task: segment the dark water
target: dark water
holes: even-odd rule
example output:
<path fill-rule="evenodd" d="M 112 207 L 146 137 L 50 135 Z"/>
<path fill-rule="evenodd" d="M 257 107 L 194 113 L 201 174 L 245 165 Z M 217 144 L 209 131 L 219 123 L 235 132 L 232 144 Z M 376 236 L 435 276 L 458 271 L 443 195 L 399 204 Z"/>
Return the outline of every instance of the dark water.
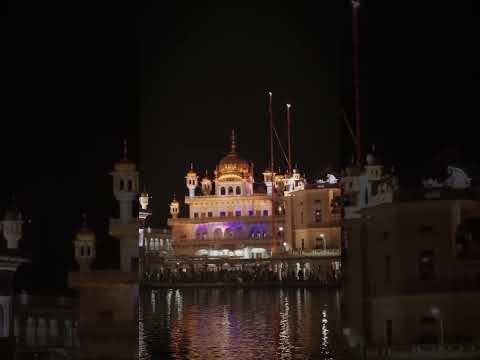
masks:
<path fill-rule="evenodd" d="M 339 320 L 339 293 L 330 289 L 172 289 L 145 291 L 141 294 L 140 309 L 139 333 L 140 359 L 226 359 L 230 360 L 243 359 L 340 359 L 341 338 Z"/>

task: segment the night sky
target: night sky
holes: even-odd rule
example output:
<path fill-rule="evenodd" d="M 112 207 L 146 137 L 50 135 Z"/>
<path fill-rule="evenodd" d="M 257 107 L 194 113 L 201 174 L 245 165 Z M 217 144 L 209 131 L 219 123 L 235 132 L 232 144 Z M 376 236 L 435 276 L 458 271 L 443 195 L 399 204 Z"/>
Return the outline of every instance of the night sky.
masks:
<path fill-rule="evenodd" d="M 2 151 L 2 169 L 0 203 L 4 209 L 14 191 L 19 206 L 32 221 L 27 232 L 27 243 L 34 248 L 35 262 L 47 273 L 62 274 L 71 262 L 71 241 L 83 210 L 87 211 L 91 224 L 98 232 L 101 255 L 107 263 L 116 253 L 108 247 L 107 220 L 116 210 L 108 173 L 121 154 L 122 138 L 129 138 L 131 157 L 137 161 L 145 175 L 142 179 L 152 194 L 156 222 L 163 226 L 172 192 L 182 197 L 185 192 L 183 176 L 191 160 L 199 171 L 211 170 L 228 148 L 229 130 L 236 128 L 240 153 L 255 163 L 257 174 L 267 165 L 268 147 L 266 111 L 266 91 L 273 91 L 275 123 L 285 141 L 285 101 L 293 103 L 294 160 L 309 177 L 317 176 L 329 166 L 337 167 L 348 161 L 353 150 L 340 113 L 342 107 L 351 115 L 351 13 L 348 1 L 333 0 L 318 2 L 266 2 L 229 6 L 224 2 L 172 2 L 138 3 L 132 7 L 94 2 L 37 4 L 13 3 L 9 6 L 2 45 Z M 473 1 L 450 2 L 385 2 L 364 0 L 361 12 L 361 74 L 364 147 L 376 144 L 377 152 L 388 164 L 395 163 L 404 184 L 410 183 L 434 164 L 442 164 L 442 159 L 470 162 L 474 169 L 480 160 L 474 124 L 478 119 L 478 25 L 473 16 Z M 53 277 L 60 284 L 63 277 L 58 275 Z"/>

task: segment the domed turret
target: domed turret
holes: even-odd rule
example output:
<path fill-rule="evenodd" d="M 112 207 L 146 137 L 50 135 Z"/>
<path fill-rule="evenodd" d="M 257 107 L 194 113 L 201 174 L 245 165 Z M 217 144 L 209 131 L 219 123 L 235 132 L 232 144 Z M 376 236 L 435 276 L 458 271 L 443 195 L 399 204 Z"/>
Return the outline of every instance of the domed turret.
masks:
<path fill-rule="evenodd" d="M 140 195 L 139 200 L 140 205 L 142 210 L 146 210 L 148 207 L 149 202 L 149 198 L 150 198 L 148 193 L 144 190 Z"/>
<path fill-rule="evenodd" d="M 374 154 L 375 152 L 375 145 L 372 145 L 372 152 L 368 153 L 366 156 L 366 161 L 367 165 L 377 165 L 377 160 Z"/>
<path fill-rule="evenodd" d="M 174 194 L 173 199 L 170 205 L 170 212 L 172 216 L 172 218 L 177 218 L 179 213 L 179 203 L 176 199 L 175 195 Z"/>
<path fill-rule="evenodd" d="M 189 191 L 189 196 L 194 198 L 195 194 L 195 189 L 197 188 L 198 184 L 198 178 L 197 174 L 194 170 L 193 165 L 193 163 L 191 163 L 190 169 L 189 169 L 185 178 L 186 180 L 186 185 Z"/>
<path fill-rule="evenodd" d="M 80 267 L 80 271 L 86 271 L 90 270 L 91 265 L 96 256 L 95 245 L 96 239 L 94 231 L 88 227 L 86 214 L 82 214 L 82 223 L 81 227 L 75 236 L 74 242 L 75 250 L 75 258 Z"/>
<path fill-rule="evenodd" d="M 119 203 L 120 213 L 120 219 L 122 223 L 127 223 L 133 220 L 132 216 L 133 210 L 133 203 L 137 198 L 138 189 L 139 185 L 138 174 L 135 163 L 129 160 L 128 157 L 127 141 L 125 139 L 124 143 L 123 154 L 123 158 L 114 164 L 114 171 L 109 174 L 113 176 L 113 192 L 115 197 Z"/>
<path fill-rule="evenodd" d="M 210 178 L 208 176 L 208 172 L 206 171 L 204 176 L 201 181 L 201 186 L 203 195 L 210 195 L 212 190 L 212 182 Z"/>
<path fill-rule="evenodd" d="M 272 195 L 273 187 L 274 173 L 269 169 L 267 169 L 262 173 L 264 177 L 264 182 L 266 186 L 268 195 Z"/>
<path fill-rule="evenodd" d="M 3 235 L 7 242 L 7 249 L 18 249 L 18 245 L 19 241 L 22 237 L 23 233 L 23 222 L 21 213 L 17 209 L 14 203 L 11 208 L 5 211 L 4 220 L 0 223 L 2 223 Z"/>
<path fill-rule="evenodd" d="M 372 148 L 372 152 L 368 154 L 367 153 L 366 160 L 367 164 L 366 164 L 365 168 L 368 179 L 369 180 L 379 180 L 382 178 L 383 174 L 383 167 L 379 160 L 376 158 L 375 153 L 375 147 L 373 144 Z"/>

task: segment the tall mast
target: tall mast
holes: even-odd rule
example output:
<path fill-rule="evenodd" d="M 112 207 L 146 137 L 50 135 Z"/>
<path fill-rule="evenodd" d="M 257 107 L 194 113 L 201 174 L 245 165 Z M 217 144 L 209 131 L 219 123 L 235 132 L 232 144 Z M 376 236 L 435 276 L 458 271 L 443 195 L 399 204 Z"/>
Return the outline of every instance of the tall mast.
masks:
<path fill-rule="evenodd" d="M 269 96 L 268 110 L 270 131 L 270 163 L 271 167 L 270 168 L 272 179 L 271 178 L 272 184 L 272 231 L 272 254 L 276 252 L 277 246 L 276 240 L 275 221 L 275 185 L 274 168 L 275 170 L 274 163 L 274 142 L 273 135 L 274 137 L 273 128 L 273 121 L 272 98 L 272 92 L 268 92 Z"/>
<path fill-rule="evenodd" d="M 359 34 L 358 11 L 360 4 L 360 0 L 352 0 L 352 33 L 353 55 L 353 65 L 354 99 L 354 106 L 356 125 L 356 158 L 357 164 L 361 164 L 362 159 L 361 136 L 361 127 L 360 104 L 359 69 Z"/>
<path fill-rule="evenodd" d="M 291 176 L 292 172 L 292 143 L 291 124 L 291 114 L 290 112 L 291 104 L 286 104 L 287 108 L 287 117 L 288 137 L 288 175 Z"/>
<path fill-rule="evenodd" d="M 269 119 L 269 123 L 270 143 L 270 169 L 273 175 L 274 169 L 274 142 L 273 135 L 274 137 L 273 130 L 273 121 L 272 100 L 272 94 L 270 91 L 269 94 L 268 113 Z"/>

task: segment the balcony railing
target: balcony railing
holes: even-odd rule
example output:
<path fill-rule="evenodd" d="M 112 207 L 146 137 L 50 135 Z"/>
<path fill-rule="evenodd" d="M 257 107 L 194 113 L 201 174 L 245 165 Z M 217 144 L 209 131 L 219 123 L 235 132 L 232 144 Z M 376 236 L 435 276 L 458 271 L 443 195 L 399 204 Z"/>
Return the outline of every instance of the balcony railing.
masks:
<path fill-rule="evenodd" d="M 342 250 L 334 248 L 336 249 L 314 249 L 302 250 L 296 249 L 298 250 L 292 250 L 292 251 L 288 253 L 295 256 L 318 257 L 337 257 L 341 255 L 341 251 Z"/>
<path fill-rule="evenodd" d="M 232 221 L 232 220 L 240 222 L 272 222 L 272 217 L 270 213 L 268 216 L 257 215 L 247 216 L 223 216 L 205 217 L 189 218 L 191 217 L 177 218 L 168 218 L 168 225 L 176 224 L 189 223 L 189 224 L 193 223 L 197 224 L 215 222 L 221 222 Z M 284 222 L 284 215 L 275 214 L 275 222 Z"/>

